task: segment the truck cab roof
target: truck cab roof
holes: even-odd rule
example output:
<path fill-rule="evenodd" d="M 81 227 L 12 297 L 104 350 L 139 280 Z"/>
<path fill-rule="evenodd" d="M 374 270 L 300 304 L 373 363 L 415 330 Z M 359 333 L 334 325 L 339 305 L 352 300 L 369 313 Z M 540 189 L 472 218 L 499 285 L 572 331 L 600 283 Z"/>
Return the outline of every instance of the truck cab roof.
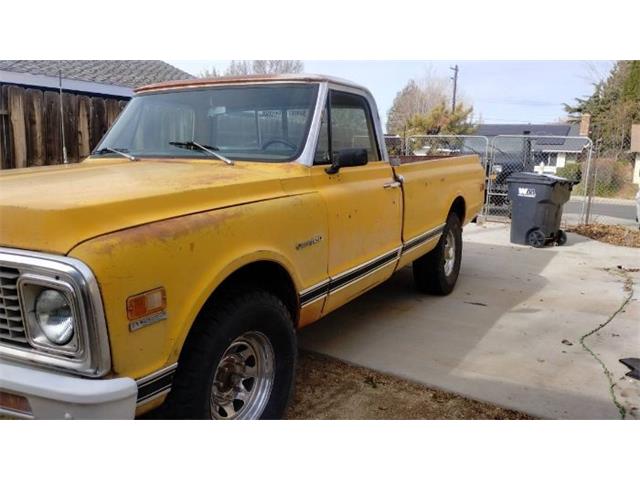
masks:
<path fill-rule="evenodd" d="M 355 83 L 341 78 L 323 75 L 302 73 L 304 74 L 251 75 L 239 76 L 231 76 L 195 79 L 171 81 L 153 84 L 141 87 L 135 90 L 136 94 L 142 93 L 171 90 L 206 87 L 212 86 L 241 84 L 262 83 L 300 82 L 309 83 L 328 83 L 345 86 L 363 91 L 371 95 L 367 88 Z"/>

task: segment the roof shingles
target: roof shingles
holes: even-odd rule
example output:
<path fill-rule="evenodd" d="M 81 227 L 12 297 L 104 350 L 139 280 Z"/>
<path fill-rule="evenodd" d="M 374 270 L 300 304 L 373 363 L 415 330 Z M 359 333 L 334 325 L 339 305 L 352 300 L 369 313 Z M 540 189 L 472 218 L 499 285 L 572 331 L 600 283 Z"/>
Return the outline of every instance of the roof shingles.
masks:
<path fill-rule="evenodd" d="M 62 77 L 66 79 L 79 80 L 133 88 L 154 83 L 176 80 L 184 80 L 194 78 L 193 76 L 165 62 L 158 60 L 0 60 L 0 70 L 19 73 L 26 73 L 56 77 L 62 72 Z"/>

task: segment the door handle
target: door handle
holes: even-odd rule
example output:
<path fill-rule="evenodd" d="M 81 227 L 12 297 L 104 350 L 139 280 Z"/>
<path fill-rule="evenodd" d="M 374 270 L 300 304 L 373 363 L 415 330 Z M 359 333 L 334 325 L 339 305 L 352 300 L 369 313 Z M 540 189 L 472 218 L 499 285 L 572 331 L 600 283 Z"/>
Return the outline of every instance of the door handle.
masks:
<path fill-rule="evenodd" d="M 385 183 L 384 185 L 384 189 L 398 188 L 401 187 L 402 183 L 399 181 L 391 181 L 393 182 Z"/>

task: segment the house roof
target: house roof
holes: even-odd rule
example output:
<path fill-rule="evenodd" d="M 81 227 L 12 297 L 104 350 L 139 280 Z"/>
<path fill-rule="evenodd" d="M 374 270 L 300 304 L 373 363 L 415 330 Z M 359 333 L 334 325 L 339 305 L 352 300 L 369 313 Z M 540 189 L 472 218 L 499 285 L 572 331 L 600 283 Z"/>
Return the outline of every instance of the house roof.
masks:
<path fill-rule="evenodd" d="M 194 78 L 193 76 L 165 62 L 157 60 L 0 60 L 0 71 L 57 77 L 61 71 L 63 79 L 77 80 L 124 87 L 135 88 L 147 84 L 173 80 L 181 80 Z"/>
<path fill-rule="evenodd" d="M 524 135 L 526 131 L 533 136 L 568 136 L 572 126 L 571 124 L 480 124 L 474 134 L 491 137 L 499 135 Z"/>
<path fill-rule="evenodd" d="M 589 141 L 587 137 L 581 138 L 561 138 L 564 137 L 579 137 L 579 124 L 564 124 L 559 123 L 555 124 L 480 124 L 474 134 L 491 138 L 500 135 L 530 135 L 533 139 L 533 149 L 537 151 L 548 152 L 556 152 L 579 153 L 588 145 Z M 543 138 L 545 137 L 560 137 L 558 138 Z"/>

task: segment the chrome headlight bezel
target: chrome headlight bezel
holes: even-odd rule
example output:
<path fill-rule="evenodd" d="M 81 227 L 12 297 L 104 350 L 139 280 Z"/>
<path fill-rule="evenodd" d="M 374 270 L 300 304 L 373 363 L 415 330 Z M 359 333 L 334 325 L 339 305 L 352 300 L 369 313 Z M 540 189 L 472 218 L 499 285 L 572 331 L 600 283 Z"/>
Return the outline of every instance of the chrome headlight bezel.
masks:
<path fill-rule="evenodd" d="M 19 276 L 17 280 L 19 301 L 29 345 L 21 346 L 0 343 L 0 356 L 8 359 L 94 378 L 103 376 L 111 370 L 111 359 L 107 329 L 101 295 L 96 278 L 90 268 L 80 260 L 64 256 L 0 247 L 0 265 L 19 270 Z M 29 317 L 29 292 L 24 292 L 22 286 L 29 286 L 30 282 L 64 288 L 72 300 L 78 346 L 72 350 L 64 351 L 58 347 L 47 346 L 33 340 L 31 333 L 33 325 Z"/>
<path fill-rule="evenodd" d="M 78 321 L 81 317 L 79 301 L 71 284 L 60 279 L 51 278 L 40 275 L 26 274 L 20 276 L 17 284 L 21 302 L 28 342 L 33 348 L 52 353 L 57 353 L 74 358 L 82 357 L 84 346 L 87 342 L 82 324 Z M 36 304 L 40 295 L 44 290 L 54 290 L 62 294 L 71 308 L 74 332 L 71 339 L 67 344 L 59 345 L 49 340 L 45 333 L 43 332 L 37 317 Z"/>

